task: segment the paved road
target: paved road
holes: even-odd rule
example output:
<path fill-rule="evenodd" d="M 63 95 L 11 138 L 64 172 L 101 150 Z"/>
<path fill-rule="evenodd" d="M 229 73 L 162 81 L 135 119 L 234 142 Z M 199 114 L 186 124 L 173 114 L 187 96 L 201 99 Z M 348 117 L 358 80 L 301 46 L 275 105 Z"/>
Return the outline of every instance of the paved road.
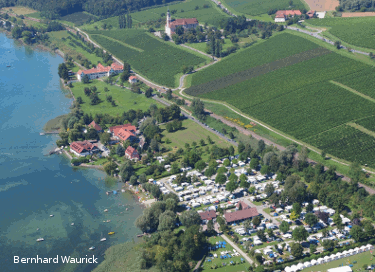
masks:
<path fill-rule="evenodd" d="M 304 33 L 312 36 L 316 38 L 332 45 L 334 45 L 334 42 L 330 40 L 319 35 L 322 31 L 322 30 L 315 29 L 319 31 L 315 32 L 313 32 L 306 30 L 288 26 L 287 29 L 288 29 Z M 369 55 L 369 53 L 353 49 L 351 49 L 351 52 L 357 53 L 365 55 Z M 342 45 L 341 44 L 341 49 L 346 49 L 348 48 Z"/>
<path fill-rule="evenodd" d="M 258 212 L 259 213 L 260 213 L 266 218 L 271 221 L 272 221 L 272 223 L 278 226 L 281 224 L 273 217 L 264 211 L 265 207 L 266 208 L 268 207 L 261 205 L 263 206 L 258 206 L 254 204 L 249 200 L 245 197 L 241 198 L 242 199 L 240 200 L 244 202 L 248 205 L 253 208 L 257 208 Z"/>
<path fill-rule="evenodd" d="M 228 243 L 239 253 L 251 264 L 253 264 L 253 260 L 244 252 L 233 242 L 224 234 L 220 235 L 221 239 L 222 238 Z"/>

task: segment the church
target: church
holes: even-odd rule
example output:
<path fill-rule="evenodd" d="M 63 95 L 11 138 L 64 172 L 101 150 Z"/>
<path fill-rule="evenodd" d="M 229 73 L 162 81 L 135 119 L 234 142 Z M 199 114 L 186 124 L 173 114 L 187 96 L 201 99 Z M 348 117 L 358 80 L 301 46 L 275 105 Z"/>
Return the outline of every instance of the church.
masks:
<path fill-rule="evenodd" d="M 181 19 L 177 19 L 173 21 L 171 21 L 170 13 L 168 7 L 167 15 L 167 19 L 165 27 L 165 32 L 170 38 L 174 33 L 175 35 L 175 30 L 177 26 L 182 26 L 185 30 L 194 29 L 199 25 L 198 20 L 195 18 Z"/>

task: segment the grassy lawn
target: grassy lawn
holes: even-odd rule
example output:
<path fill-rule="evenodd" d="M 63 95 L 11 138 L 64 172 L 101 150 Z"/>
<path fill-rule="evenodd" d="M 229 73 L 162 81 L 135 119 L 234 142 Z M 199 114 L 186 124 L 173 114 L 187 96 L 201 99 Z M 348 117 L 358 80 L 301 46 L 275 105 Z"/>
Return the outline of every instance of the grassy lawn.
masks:
<path fill-rule="evenodd" d="M 221 253 L 223 251 L 231 251 L 232 254 L 233 252 L 233 247 L 227 243 L 224 248 L 220 248 L 214 251 L 210 251 L 209 254 L 217 254 L 218 256 L 217 258 L 206 256 L 205 260 L 203 264 L 202 263 L 203 269 L 202 271 L 206 271 L 211 270 L 211 267 L 216 264 L 219 268 L 214 270 L 216 271 L 223 271 L 221 272 L 228 271 L 247 271 L 249 265 L 245 260 L 242 264 L 240 259 L 244 257 L 240 256 L 242 255 L 234 257 L 225 259 L 220 259 Z M 211 245 L 215 245 L 217 241 L 224 241 L 224 239 L 220 237 L 216 236 L 213 236 L 209 238 L 209 242 Z M 232 261 L 236 264 L 234 265 L 230 265 L 231 260 Z M 209 259 L 213 260 L 210 262 L 206 261 Z M 221 265 L 224 263 L 228 264 L 225 266 Z"/>
<path fill-rule="evenodd" d="M 375 262 L 375 260 L 373 260 L 373 256 L 369 251 L 363 253 L 348 257 L 338 260 L 315 266 L 307 268 L 301 271 L 326 271 L 329 269 L 338 267 L 343 264 L 344 265 L 354 264 L 352 268 L 353 271 L 364 271 L 363 269 L 363 265 L 365 264 L 370 265 Z M 358 262 L 357 263 L 353 264 L 353 260 Z"/>
<path fill-rule="evenodd" d="M 74 96 L 76 97 L 80 96 L 84 102 L 81 106 L 82 110 L 86 113 L 95 115 L 97 113 L 104 114 L 106 113 L 114 116 L 122 114 L 123 112 L 131 109 L 136 110 L 140 109 L 144 111 L 148 109 L 151 104 L 157 104 L 159 108 L 162 105 L 151 99 L 146 98 L 143 94 L 136 94 L 127 89 L 123 89 L 119 87 L 107 84 L 98 80 L 96 80 L 88 84 L 78 83 L 73 83 L 73 88 L 71 88 Z M 90 105 L 90 99 L 84 93 L 84 87 L 91 87 L 96 86 L 98 91 L 99 95 L 98 95 L 102 102 L 95 106 Z M 111 95 L 117 106 L 113 107 L 106 99 L 106 95 Z M 108 92 L 104 92 L 104 87 L 106 87 L 110 90 Z"/>
<path fill-rule="evenodd" d="M 202 42 L 198 43 L 186 43 L 187 46 L 194 48 L 200 51 L 205 52 L 206 46 L 206 42 Z"/>
<path fill-rule="evenodd" d="M 162 133 L 164 142 L 167 138 L 172 142 L 169 144 L 164 143 L 165 146 L 171 148 L 185 148 L 185 143 L 189 143 L 191 145 L 194 140 L 200 147 L 199 141 L 202 139 L 205 141 L 206 145 L 211 146 L 206 139 L 209 135 L 214 142 L 214 144 L 220 147 L 229 147 L 230 145 L 229 143 L 222 139 L 218 136 L 208 131 L 198 124 L 190 120 L 183 120 L 183 128 L 175 132 L 168 133 L 165 129 L 165 125 L 159 126 L 164 130 Z"/>
<path fill-rule="evenodd" d="M 18 15 L 25 15 L 30 14 L 38 12 L 37 11 L 27 7 L 20 6 L 17 6 L 13 7 L 6 7 L 1 10 L 7 11 Z"/>

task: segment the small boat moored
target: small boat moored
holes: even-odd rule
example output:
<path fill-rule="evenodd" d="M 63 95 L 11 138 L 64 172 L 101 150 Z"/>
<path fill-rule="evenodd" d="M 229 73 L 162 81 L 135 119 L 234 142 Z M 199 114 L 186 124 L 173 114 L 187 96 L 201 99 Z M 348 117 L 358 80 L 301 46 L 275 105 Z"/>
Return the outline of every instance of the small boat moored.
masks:
<path fill-rule="evenodd" d="M 101 238 L 100 241 L 102 242 L 107 240 L 107 238 L 103 237 L 105 238 Z"/>
<path fill-rule="evenodd" d="M 90 250 L 94 250 L 95 248 L 95 246 L 93 246 L 88 249 Z"/>
<path fill-rule="evenodd" d="M 44 238 L 41 237 L 36 240 L 38 242 L 44 241 Z"/>
<path fill-rule="evenodd" d="M 74 226 L 74 223 L 71 223 L 71 226 Z"/>
<path fill-rule="evenodd" d="M 50 217 L 54 217 L 53 213 L 52 215 L 51 213 Z"/>
<path fill-rule="evenodd" d="M 104 212 L 108 212 L 108 209 L 105 209 Z"/>
<path fill-rule="evenodd" d="M 115 232 L 109 232 L 108 235 L 112 235 L 116 233 Z"/>

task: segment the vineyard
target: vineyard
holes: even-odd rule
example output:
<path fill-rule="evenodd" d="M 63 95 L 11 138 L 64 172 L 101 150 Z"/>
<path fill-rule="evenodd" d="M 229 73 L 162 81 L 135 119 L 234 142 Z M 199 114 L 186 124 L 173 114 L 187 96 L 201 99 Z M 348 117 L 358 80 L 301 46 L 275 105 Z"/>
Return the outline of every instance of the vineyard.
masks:
<path fill-rule="evenodd" d="M 350 44 L 361 47 L 375 49 L 375 38 L 373 29 L 368 25 L 373 25 L 375 22 L 375 17 L 359 17 L 357 18 L 336 18 L 316 19 L 308 20 L 308 23 L 314 25 L 319 26 L 330 27 L 329 32 L 340 39 Z"/>
<path fill-rule="evenodd" d="M 274 1 L 270 0 L 224 0 L 223 2 L 233 9 L 238 12 L 247 14 L 252 15 L 259 15 L 267 13 L 269 10 L 274 9 L 280 10 L 287 9 L 299 9 L 301 10 L 306 8 L 302 1 L 298 0 L 293 1 L 293 5 L 292 8 L 289 4 L 289 0 L 278 0 Z"/>
<path fill-rule="evenodd" d="M 200 71 L 192 76 L 192 86 L 197 85 L 211 81 L 242 71 L 274 61 L 285 58 L 289 56 L 313 49 L 318 47 L 318 45 L 307 40 L 294 35 L 286 33 L 282 33 L 273 37 L 265 42 L 229 56 L 214 65 Z"/>
<path fill-rule="evenodd" d="M 206 61 L 207 59 L 188 52 L 173 45 L 169 44 L 149 35 L 144 31 L 129 29 L 131 30 L 103 31 L 91 31 L 91 38 L 110 52 L 119 59 L 129 63 L 133 69 L 155 83 L 171 87 L 176 86 L 176 81 L 175 76 L 181 73 L 182 66 L 196 66 Z"/>
<path fill-rule="evenodd" d="M 355 123 L 365 128 L 374 132 L 375 132 L 375 116 L 372 116 L 358 120 L 355 121 Z"/>
<path fill-rule="evenodd" d="M 306 139 L 306 142 L 318 147 L 320 149 L 324 150 L 328 153 L 338 157 L 348 159 L 346 160 L 357 162 L 363 165 L 367 164 L 371 167 L 375 167 L 375 138 L 356 129 L 350 126 L 343 125 L 322 133 Z"/>

